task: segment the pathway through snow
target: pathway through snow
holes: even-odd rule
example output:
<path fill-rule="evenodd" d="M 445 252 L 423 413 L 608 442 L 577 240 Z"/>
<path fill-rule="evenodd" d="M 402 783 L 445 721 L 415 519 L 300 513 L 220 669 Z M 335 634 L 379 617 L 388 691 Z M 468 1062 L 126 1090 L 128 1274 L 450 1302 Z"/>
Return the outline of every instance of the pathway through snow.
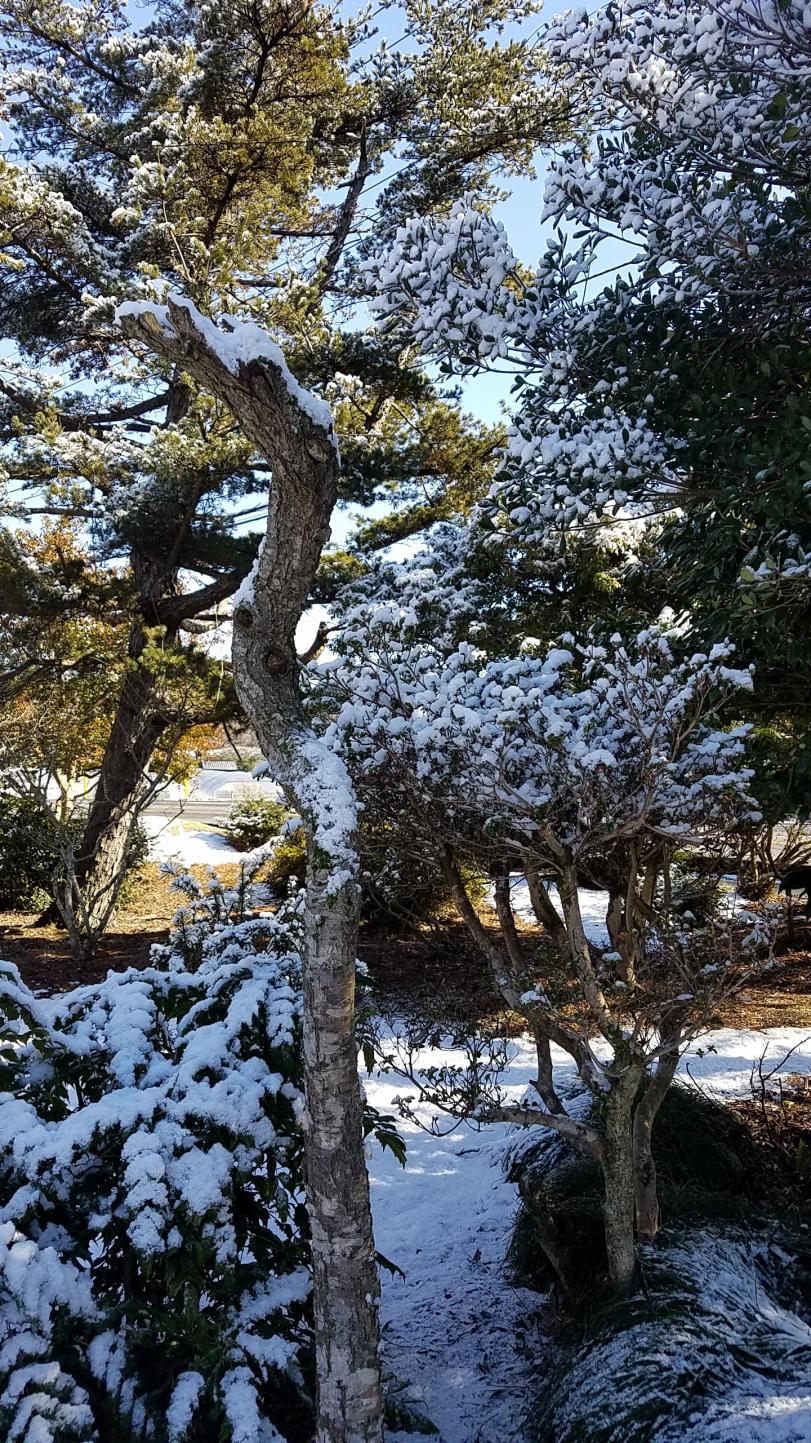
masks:
<path fill-rule="evenodd" d="M 409 1146 L 405 1170 L 389 1152 L 375 1151 L 369 1166 L 377 1244 L 383 1254 L 405 1271 L 405 1279 L 384 1274 L 381 1313 L 386 1367 L 410 1386 L 406 1395 L 440 1428 L 441 1443 L 518 1443 L 526 1438 L 546 1344 L 540 1325 L 541 1298 L 508 1282 L 503 1264 L 517 1202 L 516 1188 L 504 1180 L 502 1162 L 506 1140 L 515 1130 L 497 1124 L 477 1132 L 462 1125 L 437 1138 L 404 1121 L 400 1125 Z M 759 1032 L 724 1029 L 705 1036 L 685 1057 L 682 1069 L 707 1090 L 725 1097 L 748 1093 L 750 1072 L 768 1043 L 767 1069 L 796 1047 L 784 1069 L 811 1073 L 811 1030 L 784 1028 Z M 534 1072 L 534 1050 L 528 1042 L 518 1042 L 503 1084 L 517 1098 Z M 395 1097 L 409 1086 L 392 1076 L 378 1075 L 363 1079 L 370 1104 L 384 1111 L 396 1112 Z M 462 1055 L 433 1049 L 422 1061 L 464 1062 Z M 554 1049 L 556 1066 L 575 1075 L 565 1056 Z M 434 1110 L 425 1108 L 420 1115 L 428 1122 Z"/>

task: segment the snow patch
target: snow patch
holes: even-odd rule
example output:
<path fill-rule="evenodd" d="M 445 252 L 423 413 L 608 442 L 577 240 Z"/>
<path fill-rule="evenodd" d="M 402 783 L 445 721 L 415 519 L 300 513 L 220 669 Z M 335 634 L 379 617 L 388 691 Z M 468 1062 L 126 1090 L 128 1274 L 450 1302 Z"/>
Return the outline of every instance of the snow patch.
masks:
<path fill-rule="evenodd" d="M 184 865 L 222 865 L 236 863 L 246 859 L 252 853 L 239 851 L 218 833 L 189 829 L 177 821 L 168 822 L 162 817 L 146 814 L 140 820 L 150 839 L 150 858 L 162 862 L 172 861 Z"/>
<path fill-rule="evenodd" d="M 504 1261 L 518 1204 L 517 1188 L 504 1178 L 505 1153 L 523 1131 L 503 1124 L 487 1124 L 479 1130 L 442 1118 L 446 1136 L 433 1136 L 406 1119 L 397 1123 L 409 1147 L 404 1170 L 389 1151 L 375 1151 L 369 1166 L 376 1244 L 384 1256 L 404 1271 L 405 1279 L 382 1274 L 381 1318 L 385 1367 L 409 1385 L 408 1396 L 440 1429 L 440 1443 L 500 1443 L 531 1436 L 531 1420 L 538 1393 L 538 1368 L 543 1366 L 543 1340 L 538 1328 L 539 1295 L 509 1283 Z M 811 1073 L 811 1028 L 779 1028 L 761 1031 L 722 1029 L 709 1034 L 692 1046 L 681 1063 L 680 1076 L 723 1100 L 748 1095 L 752 1070 L 766 1049 L 765 1069 Z M 509 1101 L 518 1102 L 536 1071 L 535 1049 L 528 1039 L 517 1040 L 501 1082 Z M 396 1096 L 410 1091 L 407 1083 L 392 1075 L 376 1073 L 362 1079 L 369 1103 L 383 1112 L 397 1113 Z M 561 1091 L 578 1087 L 572 1059 L 553 1045 L 553 1063 Z M 420 1053 L 420 1066 L 465 1064 L 463 1053 L 437 1047 Z M 415 1113 L 427 1127 L 437 1109 L 420 1105 Z"/>

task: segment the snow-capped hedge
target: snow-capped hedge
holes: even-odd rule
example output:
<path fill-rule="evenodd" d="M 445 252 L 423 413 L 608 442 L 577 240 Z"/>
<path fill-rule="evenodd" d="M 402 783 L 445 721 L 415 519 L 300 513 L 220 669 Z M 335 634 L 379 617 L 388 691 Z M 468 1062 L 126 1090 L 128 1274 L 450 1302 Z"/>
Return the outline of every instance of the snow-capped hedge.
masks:
<path fill-rule="evenodd" d="M 701 1236 L 691 1232 L 662 1250 L 650 1250 L 645 1261 L 646 1288 L 638 1297 L 614 1307 L 556 1374 L 539 1415 L 538 1443 L 710 1443 L 804 1443 L 811 1435 L 811 1328 L 791 1304 L 796 1300 L 797 1261 L 776 1245 L 741 1233 L 707 1232 Z"/>
<path fill-rule="evenodd" d="M 171 1443 L 202 1436 L 241 1443 L 267 1443 L 287 1435 L 291 1419 L 306 1417 L 310 1406 L 309 1264 L 301 1177 L 300 910 L 294 899 L 276 916 L 251 916 L 250 869 L 232 892 L 213 882 L 206 894 L 190 876 L 175 879 L 187 898 L 167 947 L 155 949 L 152 967 L 126 971 L 44 1003 L 37 1000 L 7 963 L 0 973 L 0 1437 L 46 1443 L 100 1443 L 113 1437 Z"/>

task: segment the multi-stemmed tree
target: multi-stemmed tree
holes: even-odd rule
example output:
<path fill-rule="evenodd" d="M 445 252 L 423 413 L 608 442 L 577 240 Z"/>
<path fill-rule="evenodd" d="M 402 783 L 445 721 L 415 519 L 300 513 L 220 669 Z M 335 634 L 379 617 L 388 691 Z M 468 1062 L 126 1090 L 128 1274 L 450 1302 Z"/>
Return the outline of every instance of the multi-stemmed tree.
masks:
<path fill-rule="evenodd" d="M 336 659 L 313 665 L 327 741 L 346 762 L 366 818 L 415 849 L 444 876 L 506 1006 L 524 1017 L 538 1047 L 537 1098 L 525 1107 L 506 1107 L 488 1089 L 477 1099 L 480 1115 L 552 1128 L 600 1165 L 604 1177 L 606 1240 L 611 1277 L 618 1289 L 629 1287 L 636 1269 L 634 1238 L 656 1235 L 658 1210 L 651 1138 L 655 1119 L 685 1047 L 712 1015 L 719 985 L 729 985 L 711 933 L 691 932 L 671 906 L 674 853 L 712 833 L 736 830 L 758 816 L 748 791 L 751 771 L 744 763 L 746 728 L 720 729 L 718 712 L 732 690 L 751 687 L 751 673 L 731 667 L 729 645 L 676 657 L 685 640 L 654 627 L 626 647 L 616 635 L 609 646 L 538 648 L 532 640 L 512 654 L 491 659 L 471 641 L 454 642 L 438 612 L 452 625 L 459 604 L 458 581 L 452 574 L 443 599 L 441 574 L 427 587 L 429 567 L 412 564 L 399 590 L 392 574 L 389 597 L 348 609 L 339 634 Z M 571 1114 L 556 1088 L 551 1043 L 568 1054 L 600 1112 L 602 1127 Z M 602 951 L 586 941 L 578 885 L 597 876 L 608 890 L 611 949 Z M 462 877 L 490 878 L 502 937 L 498 942 L 485 928 Z M 540 933 L 518 931 L 511 902 L 511 873 L 525 876 Z M 550 880 L 557 884 L 562 917 L 547 891 Z M 438 1099 L 455 1107 L 452 1088 Z"/>
<path fill-rule="evenodd" d="M 174 367 L 123 344 L 112 320 L 116 301 L 135 296 L 160 300 L 175 286 L 206 312 L 262 321 L 281 338 L 298 376 L 328 388 L 343 446 L 342 494 L 362 502 L 393 494 L 406 502 L 406 515 L 368 535 L 370 545 L 415 529 L 486 487 L 493 463 L 493 440 L 404 360 L 409 350 L 358 330 L 354 314 L 365 293 L 352 262 L 370 232 L 382 235 L 415 206 L 444 205 L 467 188 L 482 198 L 494 195 L 493 168 L 526 169 L 537 145 L 566 131 L 566 102 L 543 83 L 543 59 L 535 47 L 494 35 L 506 20 L 531 14 L 535 5 L 492 0 L 391 8 L 413 42 L 407 54 L 373 48 L 367 22 L 345 22 L 305 0 L 270 0 L 221 8 L 158 2 L 140 26 L 118 4 L 40 5 L 14 0 L 0 22 L 9 143 L 0 174 L 0 216 L 6 277 L 0 323 L 14 350 L 0 362 L 7 511 L 25 521 L 40 512 L 67 513 L 83 522 L 105 577 L 75 575 L 65 591 L 47 574 L 21 591 L 19 550 L 5 546 L 0 575 L 3 609 L 26 616 L 110 606 L 129 621 L 128 661 L 75 871 L 91 920 L 109 909 L 121 879 L 121 862 L 158 740 L 217 712 L 205 695 L 186 717 L 163 686 L 162 664 L 193 663 L 193 633 L 233 594 L 253 561 L 257 541 L 244 528 L 264 508 L 269 472 L 225 407 Z"/>

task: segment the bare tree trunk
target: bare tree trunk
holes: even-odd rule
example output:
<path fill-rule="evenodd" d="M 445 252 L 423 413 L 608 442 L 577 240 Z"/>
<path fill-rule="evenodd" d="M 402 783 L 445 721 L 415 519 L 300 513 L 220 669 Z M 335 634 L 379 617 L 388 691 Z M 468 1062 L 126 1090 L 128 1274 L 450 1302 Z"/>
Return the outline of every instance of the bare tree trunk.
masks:
<path fill-rule="evenodd" d="M 149 674 L 137 669 L 127 673 L 82 837 L 76 853 L 74 878 L 65 875 L 62 887 L 55 890 L 55 904 L 65 920 L 65 889 L 77 890 L 80 897 L 79 952 L 86 957 L 106 927 L 115 908 L 127 871 L 127 860 L 134 829 L 150 790 L 145 775 L 155 747 L 165 730 L 165 721 L 155 710 L 154 682 Z"/>
<path fill-rule="evenodd" d="M 377 1302 L 379 1295 L 361 1125 L 362 1109 L 354 1027 L 355 963 L 359 897 L 353 792 L 343 765 L 317 741 L 304 722 L 294 633 L 307 604 L 337 493 L 340 466 L 334 441 L 312 398 L 295 385 L 269 336 L 251 360 L 235 359 L 227 338 L 188 304 L 170 301 L 168 309 L 122 316 L 123 329 L 181 367 L 228 406 L 272 469 L 266 536 L 252 583 L 238 600 L 235 611 L 233 660 L 237 690 L 274 773 L 301 814 L 309 838 L 304 960 L 305 1156 L 312 1243 L 317 1372 L 316 1443 L 382 1443 L 383 1419 Z"/>
<path fill-rule="evenodd" d="M 470 899 L 450 848 L 445 846 L 442 855 L 442 867 L 456 906 L 471 936 L 488 961 L 493 982 L 508 1007 L 521 1012 L 520 996 L 511 964 L 503 955 L 501 949 L 490 937 Z"/>
<path fill-rule="evenodd" d="M 97 874 L 110 870 L 104 859 L 104 852 L 120 853 L 121 847 L 115 836 L 129 820 L 130 805 L 143 781 L 150 759 L 165 727 L 165 720 L 157 714 L 154 679 L 137 665 L 127 673 L 106 747 L 95 792 L 89 810 L 77 858 L 77 877 L 80 882 L 90 881 Z"/>
<path fill-rule="evenodd" d="M 646 1240 L 653 1240 L 659 1232 L 660 1213 L 656 1167 L 651 1145 L 652 1121 L 641 1113 L 635 1116 L 633 1134 L 635 1191 L 635 1224 L 637 1237 Z"/>
<path fill-rule="evenodd" d="M 146 778 L 147 765 L 167 725 L 156 709 L 155 682 L 149 673 L 139 668 L 137 664 L 126 674 L 80 842 L 74 847 L 65 839 L 60 864 L 53 877 L 53 900 L 39 920 L 39 925 L 63 924 L 68 932 L 72 954 L 78 959 L 88 959 L 111 918 L 128 871 L 128 853 L 136 823 L 150 791 Z M 139 625 L 134 627 L 130 653 L 144 633 Z"/>
<path fill-rule="evenodd" d="M 74 955 L 88 957 L 112 915 L 126 875 L 127 854 L 134 827 L 147 794 L 146 771 L 156 746 L 166 728 L 166 719 L 161 715 L 155 676 L 140 662 L 147 642 L 146 621 L 138 620 L 131 625 L 128 646 L 128 668 L 123 682 L 85 825 L 72 865 L 64 866 L 54 888 L 54 905 L 45 912 L 42 922 L 62 919 L 69 932 Z M 153 564 L 132 559 L 142 616 L 154 614 L 167 584 L 166 576 Z"/>
<path fill-rule="evenodd" d="M 539 923 L 548 933 L 553 943 L 560 947 L 566 947 L 568 942 L 566 927 L 555 907 L 544 884 L 537 873 L 529 867 L 526 873 L 529 894 L 534 913 Z"/>
<path fill-rule="evenodd" d="M 69 836 L 64 835 L 59 864 L 53 874 L 53 904 L 68 934 L 72 956 L 77 960 L 85 960 L 92 956 L 96 945 L 112 917 L 128 868 L 130 847 L 139 812 L 130 797 L 125 811 L 113 818 L 108 829 L 100 838 L 90 880 L 80 881 L 78 863 Z M 47 911 L 41 922 L 49 917 Z"/>
<path fill-rule="evenodd" d="M 605 1103 L 605 1135 L 601 1161 L 604 1183 L 604 1222 L 609 1274 L 615 1294 L 625 1295 L 632 1289 L 636 1275 L 636 1258 L 634 1224 L 635 1210 L 635 1180 L 632 1132 L 632 1108 L 640 1077 L 639 1069 L 630 1067 L 614 1083 Z"/>
<path fill-rule="evenodd" d="M 310 846 L 307 876 L 306 959 L 304 994 L 304 1042 L 307 1116 L 306 1161 L 316 1312 L 316 1366 L 319 1383 L 319 1443 L 364 1443 L 379 1437 L 381 1400 L 376 1307 L 380 1294 L 372 1237 L 368 1178 L 362 1146 L 362 1108 L 355 1037 L 355 948 L 359 891 L 352 881 L 337 898 L 328 894 L 331 871 L 317 865 L 317 848 Z"/>
<path fill-rule="evenodd" d="M 651 1240 L 658 1234 L 660 1218 L 655 1160 L 652 1149 L 652 1136 L 655 1119 L 674 1078 L 679 1057 L 680 1030 L 676 1024 L 667 1040 L 667 1049 L 660 1058 L 653 1076 L 649 1079 L 636 1103 L 633 1120 L 633 1137 L 636 1233 L 639 1238 Z"/>
<path fill-rule="evenodd" d="M 519 1181 L 519 1193 L 531 1217 L 534 1231 L 544 1255 L 557 1278 L 564 1296 L 570 1306 L 577 1302 L 578 1280 L 569 1253 L 561 1240 L 555 1220 L 537 1183 L 529 1178 Z"/>

